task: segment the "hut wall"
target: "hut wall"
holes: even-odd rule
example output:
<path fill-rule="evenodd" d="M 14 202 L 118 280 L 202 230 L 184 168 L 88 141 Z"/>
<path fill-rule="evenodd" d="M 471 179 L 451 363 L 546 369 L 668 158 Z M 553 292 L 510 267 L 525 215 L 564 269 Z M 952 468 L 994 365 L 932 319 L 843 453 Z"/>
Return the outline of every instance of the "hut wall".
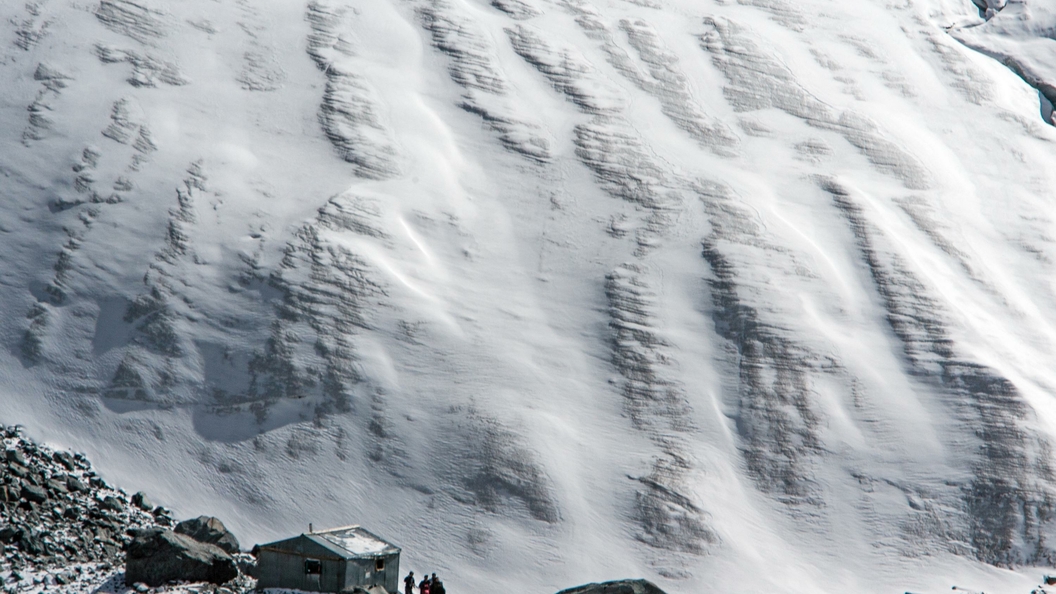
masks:
<path fill-rule="evenodd" d="M 345 589 L 350 590 L 358 585 L 367 588 L 373 585 L 381 585 L 391 594 L 397 594 L 399 590 L 399 553 L 383 555 L 384 569 L 380 572 L 376 570 L 376 558 L 361 558 L 348 560 L 345 579 Z"/>
<path fill-rule="evenodd" d="M 331 592 L 341 592 L 346 581 L 346 568 L 343 560 L 329 559 L 320 559 L 322 568 L 321 573 L 317 576 L 311 576 L 305 573 L 305 560 L 309 558 L 318 558 L 307 555 L 266 550 L 261 550 L 258 561 L 258 588 L 286 588 L 308 591 Z"/>

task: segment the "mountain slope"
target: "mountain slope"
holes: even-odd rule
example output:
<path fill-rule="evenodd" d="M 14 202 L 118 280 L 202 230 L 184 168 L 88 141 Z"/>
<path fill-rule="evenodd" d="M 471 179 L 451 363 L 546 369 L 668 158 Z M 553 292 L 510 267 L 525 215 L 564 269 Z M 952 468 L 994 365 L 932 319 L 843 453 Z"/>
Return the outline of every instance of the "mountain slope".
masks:
<path fill-rule="evenodd" d="M 1041 566 L 1056 563 L 1053 376 L 1052 199 L 1048 4 L 953 1 L 399 0 L 41 1 L 3 6 L 0 239 L 3 290 L 2 422 L 26 424 L 34 438 L 85 450 L 110 482 L 151 495 L 183 516 L 207 511 L 225 518 L 250 543 L 315 526 L 360 522 L 404 546 L 408 568 L 441 572 L 451 588 L 521 587 L 541 592 L 622 576 L 644 576 L 668 591 L 766 589 L 789 592 L 975 589 L 1028 592 Z"/>

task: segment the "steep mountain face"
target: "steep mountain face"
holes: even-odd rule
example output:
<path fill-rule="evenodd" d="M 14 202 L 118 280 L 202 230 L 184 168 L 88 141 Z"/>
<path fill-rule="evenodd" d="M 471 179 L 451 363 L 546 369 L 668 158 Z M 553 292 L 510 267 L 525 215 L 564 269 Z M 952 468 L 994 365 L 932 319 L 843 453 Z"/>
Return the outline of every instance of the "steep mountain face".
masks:
<path fill-rule="evenodd" d="M 1040 567 L 1056 564 L 1056 412 L 1053 181 L 1056 7 L 1047 1 L 943 0 L 193 0 L 38 0 L 0 4 L 0 143 L 1 423 L 24 423 L 33 438 L 86 451 L 108 481 L 131 491 L 143 489 L 180 515 L 219 514 L 250 544 L 318 526 L 360 523 L 404 546 L 406 569 L 441 573 L 451 591 L 514 588 L 549 593 L 572 583 L 641 576 L 672 592 L 695 591 L 937 591 L 954 585 L 996 592 L 1030 591 Z"/>

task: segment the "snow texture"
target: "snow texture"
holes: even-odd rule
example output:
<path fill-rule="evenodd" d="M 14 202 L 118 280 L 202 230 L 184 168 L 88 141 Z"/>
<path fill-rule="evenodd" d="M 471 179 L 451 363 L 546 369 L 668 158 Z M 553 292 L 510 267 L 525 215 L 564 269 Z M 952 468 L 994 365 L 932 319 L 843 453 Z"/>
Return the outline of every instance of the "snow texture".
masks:
<path fill-rule="evenodd" d="M 892 592 L 1028 592 L 1056 558 L 1056 371 L 1056 240 L 1053 105 L 1056 100 L 1056 4 L 1051 0 L 225 0 L 37 0 L 0 3 L 0 287 L 0 423 L 22 423 L 36 440 L 85 451 L 110 483 L 148 494 L 181 517 L 220 515 L 249 547 L 323 526 L 359 524 L 403 548 L 401 568 L 440 573 L 451 592 L 513 588 L 541 593 L 625 576 L 648 578 L 666 591 Z"/>

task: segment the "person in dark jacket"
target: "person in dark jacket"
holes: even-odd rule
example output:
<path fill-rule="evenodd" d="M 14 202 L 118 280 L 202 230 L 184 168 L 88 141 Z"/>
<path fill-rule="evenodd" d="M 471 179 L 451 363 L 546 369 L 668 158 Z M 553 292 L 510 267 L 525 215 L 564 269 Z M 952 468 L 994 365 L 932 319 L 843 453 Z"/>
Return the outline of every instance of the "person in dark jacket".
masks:
<path fill-rule="evenodd" d="M 446 594 L 446 592 L 442 582 L 438 579 L 434 579 L 431 584 L 430 594 Z"/>
<path fill-rule="evenodd" d="M 405 594 L 413 594 L 413 590 L 415 586 L 415 580 L 414 573 L 412 570 L 404 580 L 405 586 Z"/>

